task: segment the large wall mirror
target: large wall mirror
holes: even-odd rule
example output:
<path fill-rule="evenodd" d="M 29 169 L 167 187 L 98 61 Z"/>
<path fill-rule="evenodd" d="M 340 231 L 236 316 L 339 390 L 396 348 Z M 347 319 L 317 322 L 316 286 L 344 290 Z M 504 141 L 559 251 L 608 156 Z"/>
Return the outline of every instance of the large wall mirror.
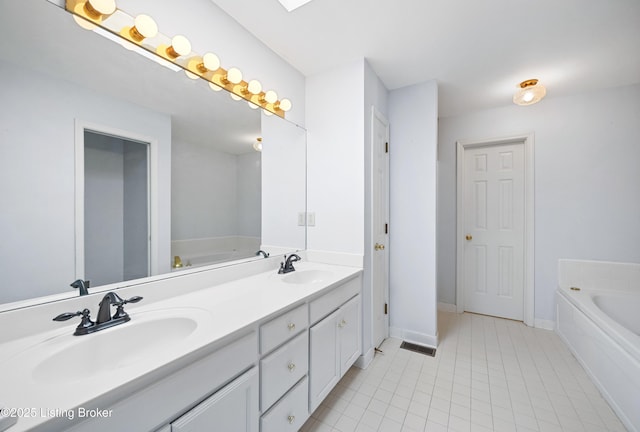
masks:
<path fill-rule="evenodd" d="M 305 249 L 305 227 L 298 224 L 298 215 L 305 212 L 306 174 L 306 131 L 291 122 L 249 108 L 246 101 L 234 101 L 225 90 L 215 92 L 201 79 L 192 80 L 181 70 L 173 70 L 127 49 L 95 32 L 80 28 L 68 12 L 45 0 L 0 3 L 0 176 L 3 191 L 0 212 L 0 266 L 1 272 L 0 311 L 79 295 L 70 285 L 76 279 L 91 280 L 91 291 L 129 285 L 161 275 L 174 275 L 189 269 L 235 264 L 258 259 L 257 250 L 280 253 Z M 257 151 L 254 145 L 260 136 L 263 151 Z"/>

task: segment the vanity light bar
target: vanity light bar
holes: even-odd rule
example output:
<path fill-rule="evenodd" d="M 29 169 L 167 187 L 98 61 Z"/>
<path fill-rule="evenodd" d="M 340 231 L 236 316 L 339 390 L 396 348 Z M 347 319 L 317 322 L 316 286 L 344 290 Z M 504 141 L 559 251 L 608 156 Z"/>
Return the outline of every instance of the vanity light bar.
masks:
<path fill-rule="evenodd" d="M 154 20 L 149 15 L 140 15 L 135 18 L 118 8 L 114 0 L 66 0 L 65 9 L 72 14 L 80 26 L 86 29 L 90 29 L 98 27 L 122 39 L 122 44 L 126 47 L 131 44 L 157 56 L 163 60 L 184 70 L 188 76 L 201 78 L 209 82 L 211 87 L 226 89 L 239 100 L 243 99 L 254 105 L 285 119 L 285 114 L 293 106 L 288 98 L 279 100 L 275 90 L 262 91 L 262 85 L 256 80 L 244 81 L 240 70 L 233 68 L 223 69 L 218 58 L 214 53 L 207 53 L 202 56 L 191 51 L 191 44 L 185 36 L 179 35 L 170 38 L 160 33 Z"/>

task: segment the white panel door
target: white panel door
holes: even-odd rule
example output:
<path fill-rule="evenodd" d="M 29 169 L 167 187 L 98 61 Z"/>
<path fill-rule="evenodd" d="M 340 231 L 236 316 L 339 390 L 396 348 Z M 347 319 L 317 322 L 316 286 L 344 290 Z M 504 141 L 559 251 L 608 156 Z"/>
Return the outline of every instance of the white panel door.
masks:
<path fill-rule="evenodd" d="M 525 204 L 524 161 L 524 143 L 481 147 L 465 148 L 464 221 L 465 238 L 464 257 L 464 309 L 467 311 L 518 320 L 524 320 L 524 208 Z"/>
<path fill-rule="evenodd" d="M 388 146 L 389 126 L 387 120 L 372 107 L 372 229 L 372 261 L 373 341 L 374 347 L 380 346 L 389 333 L 389 317 L 388 313 L 389 281 L 388 229 L 389 213 L 389 157 Z"/>

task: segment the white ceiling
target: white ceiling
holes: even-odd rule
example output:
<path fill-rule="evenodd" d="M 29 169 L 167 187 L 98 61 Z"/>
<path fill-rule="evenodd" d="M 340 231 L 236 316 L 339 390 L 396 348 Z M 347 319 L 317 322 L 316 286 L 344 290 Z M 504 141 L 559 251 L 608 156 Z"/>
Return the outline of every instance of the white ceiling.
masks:
<path fill-rule="evenodd" d="M 389 90 L 433 79 L 438 81 L 440 117 L 510 104 L 518 82 L 537 77 L 547 88 L 547 97 L 557 97 L 594 89 L 612 87 L 640 82 L 640 0 L 473 0 L 315 0 L 289 13 L 275 0 L 211 0 L 307 77 L 363 57 L 367 60 Z"/>

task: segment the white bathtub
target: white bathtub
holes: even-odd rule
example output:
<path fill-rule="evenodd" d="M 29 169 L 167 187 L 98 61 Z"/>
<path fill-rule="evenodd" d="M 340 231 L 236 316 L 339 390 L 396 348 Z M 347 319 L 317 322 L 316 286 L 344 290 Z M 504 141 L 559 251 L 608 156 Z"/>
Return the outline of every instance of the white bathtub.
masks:
<path fill-rule="evenodd" d="M 640 284 L 635 288 L 626 276 L 621 278 L 615 274 L 615 269 L 621 269 L 617 263 L 596 263 L 592 266 L 583 261 L 578 262 L 579 272 L 572 268 L 576 262 L 567 262 L 568 269 L 560 262 L 560 282 L 556 297 L 557 301 L 556 331 L 585 369 L 626 427 L 631 431 L 640 432 Z M 628 272 L 634 279 L 636 274 L 640 277 L 640 265 L 629 264 L 634 271 Z M 586 275 L 606 274 L 607 278 L 597 278 L 600 282 L 585 279 Z M 598 288 L 607 279 L 611 282 Z"/>

